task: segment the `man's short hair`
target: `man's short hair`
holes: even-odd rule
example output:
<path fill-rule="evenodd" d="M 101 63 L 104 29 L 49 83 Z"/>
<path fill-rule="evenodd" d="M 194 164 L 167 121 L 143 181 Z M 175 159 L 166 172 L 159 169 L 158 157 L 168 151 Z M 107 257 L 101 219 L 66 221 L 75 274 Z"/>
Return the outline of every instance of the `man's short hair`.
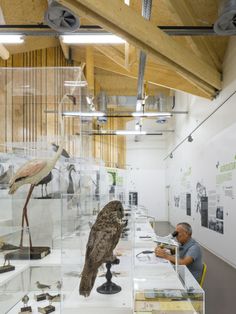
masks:
<path fill-rule="evenodd" d="M 192 235 L 192 229 L 191 225 L 185 222 L 182 222 L 177 224 L 178 226 L 182 226 L 189 235 Z"/>

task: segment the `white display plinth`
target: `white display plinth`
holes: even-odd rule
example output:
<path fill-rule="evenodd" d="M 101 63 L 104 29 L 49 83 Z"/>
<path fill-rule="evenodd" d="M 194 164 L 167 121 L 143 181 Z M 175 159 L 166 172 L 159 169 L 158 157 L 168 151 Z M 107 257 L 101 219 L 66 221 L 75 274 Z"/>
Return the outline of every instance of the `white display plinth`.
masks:
<path fill-rule="evenodd" d="M 76 314 L 80 313 L 93 314 L 133 314 L 133 297 L 131 293 L 129 293 L 133 290 L 132 284 L 129 278 L 123 278 L 115 277 L 113 280 L 116 284 L 122 287 L 121 292 L 113 295 L 107 295 L 99 294 L 96 290 L 96 288 L 105 282 L 105 278 L 97 278 L 93 289 L 90 296 L 87 298 L 79 295 L 79 285 L 77 285 L 73 292 L 69 292 L 69 295 L 64 299 L 62 307 L 63 309 L 62 314 Z"/>

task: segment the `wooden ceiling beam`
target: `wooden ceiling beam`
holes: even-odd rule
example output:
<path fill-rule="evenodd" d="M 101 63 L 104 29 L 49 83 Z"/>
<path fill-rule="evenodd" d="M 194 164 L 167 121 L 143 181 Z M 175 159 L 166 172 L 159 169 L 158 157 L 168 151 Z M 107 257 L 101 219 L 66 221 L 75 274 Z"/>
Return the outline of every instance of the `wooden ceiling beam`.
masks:
<path fill-rule="evenodd" d="M 89 94 L 92 96 L 94 96 L 95 83 L 94 76 L 94 60 L 93 47 L 89 46 L 87 46 L 86 49 L 86 78 L 88 85 Z"/>
<path fill-rule="evenodd" d="M 63 42 L 64 41 L 60 38 L 62 37 L 59 37 L 59 40 L 62 51 L 64 56 L 66 60 L 69 60 L 70 56 L 69 50 L 69 46 Z"/>
<path fill-rule="evenodd" d="M 3 44 L 0 44 L 0 57 L 4 60 L 5 60 L 9 59 L 10 55 L 9 51 L 6 48 Z M 5 21 L 2 9 L 0 6 L 0 23 L 1 25 L 5 25 L 6 24 Z"/>
<path fill-rule="evenodd" d="M 216 52 L 211 45 L 211 44 L 207 38 L 205 36 L 204 38 L 199 36 L 193 36 L 191 37 L 190 36 L 186 37 L 187 40 L 194 49 L 198 50 L 198 51 L 201 56 L 206 62 L 210 62 L 211 64 L 215 65 L 218 70 L 221 70 L 222 66 L 220 59 Z M 166 4 L 171 10 L 177 14 L 180 20 L 183 25 L 192 26 L 198 26 L 200 22 L 196 23 L 196 18 L 192 7 L 190 3 L 185 0 L 183 1 L 170 0 L 166 0 Z"/>
<path fill-rule="evenodd" d="M 202 91 L 197 88 L 192 84 L 185 80 L 177 73 L 174 72 L 163 66 L 154 65 L 153 63 L 147 63 L 145 74 L 145 80 L 152 84 L 156 85 L 170 89 L 178 90 L 193 94 L 198 96 L 207 98 L 211 98 L 210 94 Z M 137 63 L 133 65 L 132 69 L 128 70 L 109 59 L 97 52 L 94 57 L 94 67 L 117 74 L 136 79 L 137 81 L 138 72 L 138 68 Z M 72 48 L 72 59 L 78 62 L 84 62 L 85 58 L 81 53 L 79 49 Z"/>
<path fill-rule="evenodd" d="M 120 51 L 113 46 L 109 45 L 98 45 L 94 47 L 104 55 L 120 66 L 125 68 L 126 70 L 127 68 L 125 64 L 125 58 L 121 51 Z"/>
<path fill-rule="evenodd" d="M 192 51 L 183 46 L 167 35 L 150 22 L 144 19 L 138 14 L 120 0 L 107 1 L 105 0 L 57 0 L 62 4 L 68 7 L 77 14 L 87 18 L 98 24 L 108 30 L 122 37 L 135 46 L 144 51 L 171 68 L 200 88 L 213 96 L 216 90 L 221 90 L 221 83 L 220 72 L 215 68 L 198 57 L 193 55 Z"/>
<path fill-rule="evenodd" d="M 5 60 L 9 59 L 10 55 L 9 51 L 6 49 L 4 45 L 0 44 L 0 57 L 4 60 Z"/>

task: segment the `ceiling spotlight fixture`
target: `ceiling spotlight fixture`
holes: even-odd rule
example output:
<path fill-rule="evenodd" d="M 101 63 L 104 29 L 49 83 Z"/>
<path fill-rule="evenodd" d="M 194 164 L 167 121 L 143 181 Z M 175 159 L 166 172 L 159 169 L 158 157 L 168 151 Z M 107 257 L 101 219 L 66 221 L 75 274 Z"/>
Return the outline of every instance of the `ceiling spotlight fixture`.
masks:
<path fill-rule="evenodd" d="M 0 43 L 3 44 L 20 44 L 24 42 L 24 38 L 23 35 L 17 35 L 3 34 L 5 35 L 0 35 Z"/>
<path fill-rule="evenodd" d="M 134 112 L 133 111 L 132 116 L 137 117 L 163 117 L 167 118 L 171 117 L 172 114 L 168 112 Z"/>
<path fill-rule="evenodd" d="M 136 132 L 137 131 L 140 130 L 140 126 L 139 122 L 136 122 L 135 127 Z"/>
<path fill-rule="evenodd" d="M 192 135 L 191 137 L 191 133 L 188 137 L 188 142 L 192 142 L 193 140 Z"/>
<path fill-rule="evenodd" d="M 169 156 L 172 160 L 173 157 L 173 154 L 171 152 Z"/>
<path fill-rule="evenodd" d="M 96 111 L 95 104 L 94 106 L 93 99 L 94 101 L 94 96 L 86 96 L 86 99 L 87 103 L 89 106 L 90 111 L 94 111 L 92 112 Z"/>
<path fill-rule="evenodd" d="M 110 33 L 82 33 L 78 34 L 78 33 L 75 35 L 62 35 L 61 37 L 64 43 L 67 44 L 124 44 L 125 40 L 117 36 Z"/>

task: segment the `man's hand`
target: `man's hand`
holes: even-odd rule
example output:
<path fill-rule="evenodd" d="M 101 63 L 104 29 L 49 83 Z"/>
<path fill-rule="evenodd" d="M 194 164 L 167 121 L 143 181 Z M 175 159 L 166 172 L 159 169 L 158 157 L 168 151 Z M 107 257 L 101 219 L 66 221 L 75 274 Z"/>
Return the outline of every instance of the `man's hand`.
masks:
<path fill-rule="evenodd" d="M 167 250 L 159 247 L 156 247 L 155 250 L 155 255 L 159 257 L 166 258 L 168 257 L 168 255 L 166 251 Z"/>

